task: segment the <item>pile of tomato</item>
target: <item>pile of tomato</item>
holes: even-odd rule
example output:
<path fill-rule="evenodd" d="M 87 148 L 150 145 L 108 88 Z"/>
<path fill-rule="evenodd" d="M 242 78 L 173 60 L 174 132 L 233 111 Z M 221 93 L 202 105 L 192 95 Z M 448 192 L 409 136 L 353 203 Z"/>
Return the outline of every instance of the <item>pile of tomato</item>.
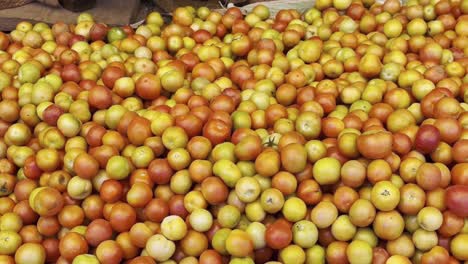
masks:
<path fill-rule="evenodd" d="M 100 264 L 168 264 L 335 263 L 344 264 L 467 263 L 468 252 L 468 0 L 409 0 L 404 6 L 397 0 L 376 3 L 372 0 L 316 0 L 315 6 L 302 14 L 291 8 L 272 15 L 266 5 L 258 4 L 247 14 L 235 7 L 219 12 L 205 8 L 181 7 L 174 10 L 171 23 L 165 23 L 158 12 L 149 13 L 145 23 L 135 28 L 129 26 L 113 27 L 94 21 L 90 13 L 79 14 L 76 24 L 20 22 L 12 33 L 0 33 L 0 260 L 1 264 Z"/>

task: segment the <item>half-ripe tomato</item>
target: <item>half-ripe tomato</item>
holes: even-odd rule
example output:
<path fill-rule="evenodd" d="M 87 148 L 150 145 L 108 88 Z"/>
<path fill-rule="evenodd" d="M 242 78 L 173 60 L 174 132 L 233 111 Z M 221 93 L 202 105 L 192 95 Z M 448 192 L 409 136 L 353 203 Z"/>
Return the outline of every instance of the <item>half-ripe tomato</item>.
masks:
<path fill-rule="evenodd" d="M 121 248 L 118 243 L 113 240 L 106 240 L 99 244 L 96 249 L 96 253 L 95 253 L 98 259 L 101 263 L 105 263 L 114 264 L 121 263 L 121 261 L 123 257 L 123 252 Z"/>
<path fill-rule="evenodd" d="M 260 137 L 256 135 L 249 135 L 244 138 L 236 145 L 234 150 L 235 154 L 239 160 L 255 160 L 256 157 L 261 153 L 262 149 L 262 143 Z"/>
<path fill-rule="evenodd" d="M 434 109 L 437 102 L 441 99 L 445 97 L 453 97 L 452 93 L 449 89 L 445 88 L 436 88 L 427 94 L 421 101 L 421 106 L 422 114 L 427 118 L 433 117 L 434 115 Z"/>
<path fill-rule="evenodd" d="M 468 163 L 458 163 L 452 167 L 451 172 L 452 184 L 459 185 L 468 185 Z"/>
<path fill-rule="evenodd" d="M 42 171 L 38 166 L 34 155 L 32 155 L 25 160 L 23 168 L 24 175 L 28 178 L 34 180 L 39 179 L 39 178 L 43 172 Z"/>
<path fill-rule="evenodd" d="M 468 161 L 468 139 L 463 139 L 458 141 L 453 145 L 452 150 L 453 159 L 458 163 L 467 163 Z"/>
<path fill-rule="evenodd" d="M 129 124 L 127 131 L 128 138 L 130 142 L 131 143 L 135 145 L 142 145 L 146 139 L 152 136 L 153 135 L 151 131 L 151 123 L 148 119 L 141 117 L 134 117 L 130 123 Z"/>
<path fill-rule="evenodd" d="M 217 119 L 223 121 L 228 127 L 232 128 L 232 119 L 230 114 L 224 111 L 213 111 L 209 117 L 209 119 Z"/>
<path fill-rule="evenodd" d="M 161 87 L 161 83 L 159 78 L 155 75 L 148 73 L 143 75 L 136 81 L 135 88 L 136 94 L 140 97 L 144 99 L 152 100 L 157 98 L 160 94 L 162 88 Z"/>
<path fill-rule="evenodd" d="M 302 144 L 294 143 L 287 145 L 281 149 L 280 154 L 281 158 L 281 162 L 285 170 L 286 170 L 292 173 L 298 173 L 304 170 L 307 163 L 307 152 L 305 148 Z"/>

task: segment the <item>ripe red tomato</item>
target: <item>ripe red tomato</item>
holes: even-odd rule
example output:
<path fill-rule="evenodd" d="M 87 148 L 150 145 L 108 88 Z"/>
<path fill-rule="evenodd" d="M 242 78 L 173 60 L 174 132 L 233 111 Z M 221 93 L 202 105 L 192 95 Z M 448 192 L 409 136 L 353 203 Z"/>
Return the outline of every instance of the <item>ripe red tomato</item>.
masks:
<path fill-rule="evenodd" d="M 289 224 L 284 220 L 277 220 L 277 221 L 267 227 L 265 235 L 266 242 L 268 246 L 274 249 L 282 249 L 286 247 L 291 243 L 292 239 L 292 232 Z"/>
<path fill-rule="evenodd" d="M 468 186 L 464 185 L 455 185 L 448 187 L 446 190 L 445 197 L 445 201 L 448 209 L 450 210 L 457 215 L 461 217 L 468 217 L 468 203 L 465 201 L 468 201 Z"/>
<path fill-rule="evenodd" d="M 231 130 L 230 126 L 226 123 L 219 119 L 210 119 L 205 125 L 203 129 L 203 136 L 209 139 L 212 144 L 214 145 L 219 144 L 229 139 L 231 134 Z"/>

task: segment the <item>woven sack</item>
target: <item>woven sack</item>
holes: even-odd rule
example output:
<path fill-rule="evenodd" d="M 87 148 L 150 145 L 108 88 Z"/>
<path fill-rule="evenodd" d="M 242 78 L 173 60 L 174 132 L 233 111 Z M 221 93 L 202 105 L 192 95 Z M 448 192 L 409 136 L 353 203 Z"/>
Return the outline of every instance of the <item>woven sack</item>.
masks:
<path fill-rule="evenodd" d="M 0 1 L 0 9 L 5 9 L 17 7 L 34 2 L 34 0 L 2 0 L 4 1 Z"/>
<path fill-rule="evenodd" d="M 253 0 L 252 3 L 239 7 L 241 11 L 245 14 L 249 13 L 255 6 L 260 5 L 264 5 L 268 7 L 270 11 L 271 16 L 274 17 L 280 10 L 287 9 L 295 9 L 302 13 L 315 6 L 315 0 L 274 0 L 270 1 L 260 0 Z M 224 5 L 220 2 L 221 8 L 215 10 L 223 14 L 227 8 L 237 6 L 233 1 L 228 1 L 230 4 Z M 382 3 L 386 0 L 376 0 L 377 3 Z M 400 0 L 400 2 L 404 4 L 408 0 Z"/>
<path fill-rule="evenodd" d="M 0 3 L 0 10 L 3 9 L 13 8 L 21 6 L 32 3 L 33 2 L 37 2 L 51 6 L 55 7 L 59 7 L 60 5 L 59 1 L 57 0 L 1 0 Z"/>

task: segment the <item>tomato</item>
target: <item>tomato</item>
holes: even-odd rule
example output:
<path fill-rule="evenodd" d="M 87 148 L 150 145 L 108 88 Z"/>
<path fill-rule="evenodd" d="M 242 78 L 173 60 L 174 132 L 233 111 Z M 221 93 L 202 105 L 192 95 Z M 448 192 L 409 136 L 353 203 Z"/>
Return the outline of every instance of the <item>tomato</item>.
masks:
<path fill-rule="evenodd" d="M 255 168 L 257 172 L 258 173 L 263 176 L 272 176 L 278 172 L 281 166 L 280 155 L 276 150 L 272 149 L 266 149 L 259 154 L 255 161 Z"/>
<path fill-rule="evenodd" d="M 107 240 L 102 242 L 97 246 L 96 251 L 96 256 L 101 263 L 103 262 L 108 263 L 120 263 L 123 257 L 123 254 L 122 250 L 118 244 L 118 243 L 112 240 Z"/>
<path fill-rule="evenodd" d="M 400 188 L 400 201 L 398 205 L 398 209 L 405 214 L 409 214 L 413 215 L 420 211 L 424 206 L 426 202 L 426 194 L 423 189 L 419 186 L 410 182 L 409 184 L 406 184 Z"/>
<path fill-rule="evenodd" d="M 133 207 L 137 208 L 141 208 L 145 206 L 148 202 L 149 203 L 153 195 L 152 189 L 146 184 L 137 182 L 132 185 L 128 191 L 126 197 L 127 202 Z"/>
<path fill-rule="evenodd" d="M 148 169 L 148 173 L 152 181 L 153 181 L 157 184 L 165 184 L 169 183 L 170 179 L 174 173 L 174 171 L 171 167 L 167 159 L 155 159 L 149 164 Z"/>
<path fill-rule="evenodd" d="M 194 136 L 196 137 L 191 138 L 187 144 L 187 149 L 193 159 L 205 159 L 208 155 L 210 151 L 211 153 L 212 147 L 211 142 L 207 139 L 203 137 L 199 136 Z"/>
<path fill-rule="evenodd" d="M 349 263 L 347 259 L 346 252 L 347 246 L 348 248 L 348 243 L 341 241 L 335 241 L 329 244 L 326 250 L 326 258 L 327 262 L 332 263 Z"/>
<path fill-rule="evenodd" d="M 344 163 L 341 168 L 341 181 L 342 181 L 344 185 L 355 188 L 361 186 L 364 182 L 366 178 L 366 169 L 362 163 L 356 160 L 351 160 Z"/>
<path fill-rule="evenodd" d="M 88 102 L 90 106 L 95 107 L 98 109 L 105 109 L 109 108 L 112 104 L 112 95 L 110 90 L 104 86 L 96 85 L 89 90 L 89 98 Z"/>
<path fill-rule="evenodd" d="M 337 188 L 333 197 L 333 202 L 340 212 L 347 212 L 349 211 L 351 206 L 359 197 L 358 193 L 353 189 L 349 187 L 345 186 L 341 186 Z"/>
<path fill-rule="evenodd" d="M 216 251 L 212 249 L 209 249 L 205 251 L 200 255 L 199 262 L 201 264 L 207 264 L 209 263 L 218 264 L 222 263 L 222 258 L 220 254 Z"/>
<path fill-rule="evenodd" d="M 113 232 L 111 224 L 106 220 L 102 219 L 96 219 L 91 222 L 86 229 L 85 238 L 88 244 L 92 246 L 96 246 L 100 244 L 102 242 L 111 238 L 112 236 L 112 232 Z"/>
<path fill-rule="evenodd" d="M 142 145 L 146 139 L 152 136 L 151 127 L 150 129 L 151 125 L 150 121 L 145 118 L 139 117 L 134 117 L 130 123 L 127 130 L 127 135 L 130 142 L 131 143 L 138 146 L 138 145 Z"/>
<path fill-rule="evenodd" d="M 41 244 L 33 243 L 26 243 L 22 245 L 21 245 L 15 253 L 15 263 L 22 264 L 30 263 L 34 264 L 45 263 L 46 255 L 45 249 L 44 248 Z"/>
<path fill-rule="evenodd" d="M 247 136 L 241 139 L 236 145 L 234 150 L 236 157 L 240 160 L 255 160 L 256 157 L 261 153 L 262 149 L 262 143 L 259 137 L 255 135 L 251 135 L 253 136 Z"/>
<path fill-rule="evenodd" d="M 184 129 L 181 128 L 176 126 L 172 126 L 165 129 L 162 135 L 162 141 L 163 143 L 166 148 L 171 150 L 177 148 L 182 148 L 186 146 L 188 142 L 188 138 L 187 134 Z"/>
<path fill-rule="evenodd" d="M 208 249 L 208 240 L 205 234 L 193 230 L 189 230 L 187 234 L 180 242 L 181 249 L 183 253 L 189 256 L 193 256 L 197 257 L 199 256 Z"/>
<path fill-rule="evenodd" d="M 29 202 L 32 209 L 40 215 L 45 216 L 50 216 L 55 215 L 61 211 L 64 205 L 63 197 L 61 195 L 55 188 L 46 187 L 42 189 L 37 189 L 36 188 L 37 192 L 32 192 L 29 198 Z"/>
<path fill-rule="evenodd" d="M 137 218 L 136 214 L 135 209 L 128 204 L 124 203 L 118 203 L 112 207 L 110 215 L 110 219 L 109 221 L 113 229 L 119 232 L 122 232 L 130 230 L 131 226 L 136 223 L 136 218 Z"/>
<path fill-rule="evenodd" d="M 89 254 L 82 254 L 76 257 L 75 257 L 72 263 L 78 264 L 85 263 L 95 264 L 99 263 L 99 261 L 96 256 Z"/>
<path fill-rule="evenodd" d="M 161 227 L 161 233 L 167 238 L 173 241 L 180 240 L 186 235 L 187 231 L 187 226 L 183 219 L 179 216 L 175 215 L 170 215 L 166 217 L 162 220 Z"/>
<path fill-rule="evenodd" d="M 23 221 L 23 224 L 31 224 L 36 222 L 39 217 L 39 215 L 34 211 L 26 200 L 24 200 L 19 202 L 14 206 L 13 211 L 14 212 L 19 215 Z"/>
<path fill-rule="evenodd" d="M 468 157 L 467 153 L 468 147 L 468 141 L 467 139 L 463 139 L 458 141 L 453 145 L 452 150 L 452 154 L 455 161 L 459 163 L 464 163 L 468 162 Z"/>
<path fill-rule="evenodd" d="M 316 181 L 311 179 L 306 179 L 308 180 L 301 181 L 298 186 L 297 191 L 297 196 L 305 202 L 306 204 L 311 205 L 317 204 L 321 199 L 322 197 L 322 191 L 319 185 Z"/>
<path fill-rule="evenodd" d="M 421 101 L 421 105 L 422 113 L 423 113 L 425 117 L 433 117 L 434 115 L 435 106 L 438 101 L 445 97 L 451 97 L 452 93 L 449 89 L 445 88 L 436 88 L 427 94 Z"/>
<path fill-rule="evenodd" d="M 81 204 L 82 207 L 84 211 L 85 215 L 88 219 L 93 220 L 100 218 L 102 218 L 103 214 L 103 210 L 104 204 L 103 200 L 97 195 L 91 195 L 86 198 L 85 198 Z"/>
<path fill-rule="evenodd" d="M 297 222 L 293 225 L 293 239 L 294 243 L 304 248 L 309 248 L 313 246 L 317 241 L 318 237 L 318 232 L 317 228 L 313 223 L 313 222 L 306 220 L 302 220 Z"/>
<path fill-rule="evenodd" d="M 148 220 L 156 222 L 160 222 L 168 215 L 169 211 L 169 207 L 167 203 L 167 202 L 160 198 L 155 198 L 157 199 L 153 199 L 149 202 L 146 205 L 143 212 Z"/>
<path fill-rule="evenodd" d="M 393 210 L 397 206 L 400 201 L 400 192 L 398 188 L 392 183 L 388 181 L 381 181 L 374 185 L 371 192 L 371 200 L 376 208 L 382 211 L 389 211 Z"/>
<path fill-rule="evenodd" d="M 131 243 L 141 248 L 143 248 L 146 244 L 147 240 L 154 234 L 152 229 L 151 228 L 150 224 L 146 225 L 148 224 L 142 223 L 141 222 L 134 225 L 133 225 L 129 232 Z M 157 226 L 156 223 L 155 226 Z"/>
<path fill-rule="evenodd" d="M 1 230 L 3 231 L 0 231 L 1 245 L 0 253 L 3 255 L 10 255 L 16 252 L 16 250 L 20 247 L 22 243 L 22 239 L 20 235 L 17 232 L 5 230 L 6 231 Z"/>
<path fill-rule="evenodd" d="M 184 129 L 188 136 L 189 137 L 191 138 L 200 134 L 202 130 L 203 126 L 203 124 L 202 120 L 195 115 L 193 114 L 188 113 L 188 114 L 181 115 L 176 117 L 175 121 L 175 125 L 176 125 Z"/>
<path fill-rule="evenodd" d="M 386 212 L 378 212 L 375 219 L 373 223 L 373 228 L 375 233 L 379 238 L 388 240 L 392 240 L 398 238 L 402 233 L 404 229 L 404 220 L 402 216 L 397 211 L 393 210 Z"/>
<path fill-rule="evenodd" d="M 222 180 L 216 177 L 209 177 L 204 180 L 203 181 L 201 185 L 202 193 L 207 202 L 214 205 L 222 203 L 227 199 L 229 191 L 227 187 L 223 182 Z"/>
<path fill-rule="evenodd" d="M 467 242 L 466 238 L 468 238 L 467 234 L 458 234 L 458 235 L 454 237 L 450 244 L 450 249 L 454 257 L 460 260 L 468 260 L 468 255 L 466 250 L 468 245 Z"/>
<path fill-rule="evenodd" d="M 433 247 L 429 252 L 425 253 L 421 258 L 421 263 L 425 264 L 436 263 L 448 263 L 449 259 L 449 254 L 446 249 L 440 246 Z"/>
<path fill-rule="evenodd" d="M 80 225 L 83 223 L 85 216 L 83 210 L 80 206 L 74 205 L 66 205 L 58 215 L 58 219 L 60 224 L 64 227 L 68 228 L 72 228 Z"/>
<path fill-rule="evenodd" d="M 184 202 L 184 196 L 182 195 L 174 195 L 169 199 L 168 204 L 169 202 L 169 214 L 172 215 L 176 215 L 185 218 L 189 213 L 185 207 Z"/>
<path fill-rule="evenodd" d="M 84 254 L 88 252 L 88 245 L 84 237 L 81 235 L 77 233 L 74 232 L 70 232 L 60 239 L 59 248 L 61 256 L 70 261 L 77 256 L 81 254 Z"/>
<path fill-rule="evenodd" d="M 393 138 L 391 133 L 380 131 L 370 131 L 364 133 L 358 137 L 357 142 L 357 147 L 360 153 L 365 157 L 371 159 L 381 159 L 387 157 L 391 152 L 393 142 Z"/>
<path fill-rule="evenodd" d="M 109 203 L 114 203 L 118 201 L 122 198 L 123 194 L 123 188 L 122 184 L 118 181 L 117 180 L 109 179 L 110 180 L 105 180 L 102 184 L 100 189 L 99 190 L 99 194 L 102 200 Z"/>
<path fill-rule="evenodd" d="M 287 145 L 280 151 L 281 157 L 281 163 L 286 170 L 292 173 L 296 173 L 300 172 L 304 170 L 307 162 L 307 153 L 305 148 L 303 145 L 296 143 L 291 144 Z"/>
<path fill-rule="evenodd" d="M 149 238 L 145 247 L 147 253 L 157 261 L 163 261 L 167 260 L 174 254 L 175 250 L 175 243 L 167 239 L 162 235 L 158 234 L 157 234 Z"/>
<path fill-rule="evenodd" d="M 441 173 L 440 169 L 436 166 L 432 164 L 428 163 L 425 163 L 420 166 L 416 174 L 416 180 L 417 184 L 423 188 L 425 190 L 433 190 L 437 188 L 440 184 L 441 180 Z"/>
<path fill-rule="evenodd" d="M 154 264 L 156 263 L 154 259 L 152 257 L 148 256 L 139 256 L 132 259 L 127 263 L 132 264 Z"/>
<path fill-rule="evenodd" d="M 454 185 L 449 187 L 448 187 L 445 194 L 445 201 L 448 209 L 454 213 L 458 216 L 463 217 L 467 217 L 468 215 L 468 206 L 463 202 L 468 196 L 468 186 L 462 185 Z"/>
<path fill-rule="evenodd" d="M 160 94 L 162 88 L 161 85 L 160 79 L 155 75 L 148 73 L 147 73 L 138 78 L 138 79 L 135 84 L 135 91 L 137 95 L 144 99 L 150 99 L 148 100 L 156 99 Z"/>
<path fill-rule="evenodd" d="M 12 175 L 6 173 L 2 173 L 1 175 L 0 173 L 0 184 L 3 186 L 1 190 L 0 188 L 0 195 L 2 196 L 6 196 L 12 193 L 13 193 L 16 182 L 16 178 Z"/>
<path fill-rule="evenodd" d="M 281 191 L 284 195 L 288 195 L 291 194 L 296 191 L 297 187 L 297 181 L 296 177 L 292 174 L 288 172 L 284 171 L 280 171 L 280 172 L 276 174 L 273 178 L 271 183 L 273 188 L 275 188 Z"/>
<path fill-rule="evenodd" d="M 131 243 L 131 239 L 129 234 L 128 232 L 124 232 L 119 234 L 118 234 L 115 239 L 115 240 L 119 245 L 123 251 L 125 259 L 129 259 L 134 258 L 137 256 L 139 248 L 137 247 Z"/>
<path fill-rule="evenodd" d="M 47 238 L 42 241 L 42 246 L 44 247 L 46 255 L 46 261 L 50 262 L 57 261 L 60 256 L 59 247 L 59 240 L 55 238 Z"/>
<path fill-rule="evenodd" d="M 331 184 L 338 182 L 340 176 L 341 166 L 340 162 L 336 158 L 330 157 L 326 157 L 319 160 L 314 164 L 313 169 L 313 174 L 314 178 L 318 183 L 322 185 Z"/>
<path fill-rule="evenodd" d="M 207 122 L 203 128 L 203 136 L 209 139 L 212 144 L 214 145 L 219 144 L 229 139 L 231 134 L 231 129 L 229 125 L 221 120 L 217 119 L 212 119 Z"/>
<path fill-rule="evenodd" d="M 270 224 L 267 228 L 265 237 L 267 245 L 272 248 L 275 249 L 282 249 L 289 245 L 291 243 L 293 235 L 289 225 L 286 222 L 278 220 L 272 224 Z"/>

